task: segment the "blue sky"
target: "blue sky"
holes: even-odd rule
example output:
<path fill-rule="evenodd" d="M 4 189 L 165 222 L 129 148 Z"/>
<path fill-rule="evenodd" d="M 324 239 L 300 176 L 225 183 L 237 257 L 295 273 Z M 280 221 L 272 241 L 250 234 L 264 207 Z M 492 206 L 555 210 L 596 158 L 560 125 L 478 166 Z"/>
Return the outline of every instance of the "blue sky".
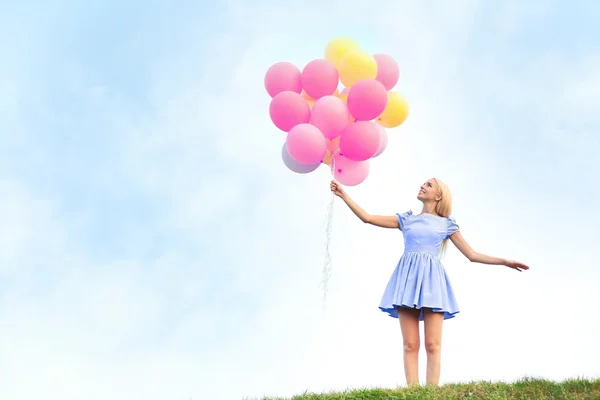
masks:
<path fill-rule="evenodd" d="M 433 175 L 444 179 L 454 191 L 454 215 L 475 250 L 528 262 L 533 270 L 521 275 L 495 267 L 470 264 L 453 248 L 444 259 L 463 312 L 445 327 L 443 382 L 477 379 L 511 380 L 527 374 L 562 380 L 576 375 L 600 376 L 596 310 L 600 304 L 598 181 L 600 74 L 599 6 L 594 2 L 507 1 L 501 8 L 490 2 L 382 2 L 376 10 L 361 1 L 336 1 L 324 6 L 313 0 L 298 3 L 231 1 L 208 9 L 192 1 L 103 2 L 45 1 L 1 2 L 0 33 L 0 355 L 0 391 L 8 398 L 114 399 L 224 399 L 370 386 L 392 386 L 403 383 L 398 323 L 377 311 L 378 302 L 402 249 L 401 233 L 362 226 L 339 202 L 335 204 L 332 242 L 333 268 L 326 312 L 322 311 L 320 286 L 329 175 L 325 168 L 301 177 L 288 172 L 279 158 L 284 136 L 270 123 L 262 76 L 272 63 L 286 59 L 300 66 L 322 56 L 327 41 L 338 35 L 353 36 L 368 52 L 385 52 L 397 58 L 402 74 L 397 88 L 408 100 L 412 111 L 405 124 L 391 131 L 388 148 L 373 164 L 369 179 L 349 192 L 368 211 L 380 214 L 419 209 L 415 196 L 420 183 Z"/>

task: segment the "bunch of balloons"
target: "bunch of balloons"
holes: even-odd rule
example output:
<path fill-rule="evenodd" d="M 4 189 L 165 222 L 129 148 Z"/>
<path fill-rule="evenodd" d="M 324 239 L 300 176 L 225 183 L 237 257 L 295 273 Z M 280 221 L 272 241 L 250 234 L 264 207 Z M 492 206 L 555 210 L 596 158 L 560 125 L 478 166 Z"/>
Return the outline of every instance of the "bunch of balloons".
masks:
<path fill-rule="evenodd" d="M 271 97 L 269 112 L 272 121 L 276 127 L 287 133 L 281 156 L 286 167 L 295 173 L 309 173 L 326 164 L 331 170 L 334 179 L 347 186 L 354 186 L 363 182 L 370 173 L 370 159 L 379 156 L 386 149 L 388 140 L 386 128 L 394 128 L 402 124 L 408 116 L 408 104 L 404 98 L 392 90 L 399 80 L 399 66 L 391 56 L 384 54 L 371 55 L 360 48 L 356 41 L 346 38 L 335 38 L 327 44 L 323 59 L 313 59 L 301 70 L 292 63 L 280 62 L 273 64 L 267 71 L 264 78 L 265 89 Z"/>

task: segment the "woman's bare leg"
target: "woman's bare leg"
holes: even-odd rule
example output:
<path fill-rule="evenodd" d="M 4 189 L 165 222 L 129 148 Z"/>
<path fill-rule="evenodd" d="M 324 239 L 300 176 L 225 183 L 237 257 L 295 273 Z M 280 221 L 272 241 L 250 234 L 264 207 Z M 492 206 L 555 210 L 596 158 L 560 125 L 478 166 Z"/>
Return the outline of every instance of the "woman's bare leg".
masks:
<path fill-rule="evenodd" d="M 408 386 L 419 385 L 418 368 L 418 353 L 420 345 L 419 322 L 420 310 L 401 308 L 399 308 L 398 312 L 403 341 L 403 357 L 406 381 Z"/>
<path fill-rule="evenodd" d="M 427 370 L 426 381 L 428 385 L 437 385 L 440 378 L 441 358 L 442 329 L 444 313 L 434 312 L 430 310 L 424 310 L 424 325 L 425 346 L 427 354 Z"/>

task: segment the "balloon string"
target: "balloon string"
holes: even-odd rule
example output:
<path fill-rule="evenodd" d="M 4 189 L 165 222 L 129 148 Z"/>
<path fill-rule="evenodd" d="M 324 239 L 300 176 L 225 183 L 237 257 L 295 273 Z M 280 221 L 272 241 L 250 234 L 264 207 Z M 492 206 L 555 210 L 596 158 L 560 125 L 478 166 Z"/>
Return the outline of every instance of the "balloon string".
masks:
<path fill-rule="evenodd" d="M 334 203 L 334 199 L 335 195 L 331 193 L 330 201 L 328 205 L 326 213 L 325 228 L 326 232 L 325 253 L 325 258 L 324 262 L 322 283 L 323 291 L 323 309 L 325 309 L 326 298 L 328 289 L 328 285 L 329 279 L 331 275 L 332 263 L 332 259 L 330 251 L 331 235 L 332 231 L 333 209 Z"/>
<path fill-rule="evenodd" d="M 331 275 L 332 263 L 332 259 L 330 251 L 331 237 L 332 233 L 333 211 L 335 196 L 333 192 L 332 192 L 326 212 L 325 225 L 326 236 L 325 247 L 325 257 L 324 261 L 322 282 L 323 294 L 323 312 L 325 309 L 329 279 Z M 334 177 L 335 165 L 335 159 L 332 155 L 331 162 L 331 168 L 332 174 Z"/>

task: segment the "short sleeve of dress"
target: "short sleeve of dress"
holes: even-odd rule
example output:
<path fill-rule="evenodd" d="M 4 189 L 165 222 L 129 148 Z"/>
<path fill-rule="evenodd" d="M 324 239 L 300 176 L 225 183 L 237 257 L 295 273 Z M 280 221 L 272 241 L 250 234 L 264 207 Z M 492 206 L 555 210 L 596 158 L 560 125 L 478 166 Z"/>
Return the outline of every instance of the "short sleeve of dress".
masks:
<path fill-rule="evenodd" d="M 401 214 L 397 213 L 396 216 L 397 219 L 399 224 L 399 229 L 402 230 L 403 230 L 407 219 L 413 213 L 412 210 L 409 210 Z"/>
<path fill-rule="evenodd" d="M 459 226 L 456 222 L 455 218 L 451 216 L 450 216 L 446 219 L 448 220 L 447 225 L 447 237 L 449 237 L 460 230 Z"/>

